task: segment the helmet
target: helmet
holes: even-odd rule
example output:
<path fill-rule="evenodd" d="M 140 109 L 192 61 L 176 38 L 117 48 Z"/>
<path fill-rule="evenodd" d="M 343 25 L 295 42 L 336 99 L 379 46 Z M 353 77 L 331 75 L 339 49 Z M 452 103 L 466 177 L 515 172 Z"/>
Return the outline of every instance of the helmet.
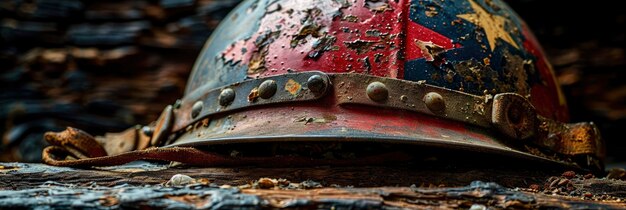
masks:
<path fill-rule="evenodd" d="M 434 1 L 430 0 L 327 0 L 311 1 L 289 0 L 248 0 L 240 4 L 221 24 L 206 43 L 193 68 L 183 98 L 165 109 L 153 127 L 151 145 L 170 147 L 262 142 L 370 142 L 408 144 L 477 151 L 579 166 L 583 168 L 602 169 L 603 144 L 593 123 L 567 124 L 568 116 L 566 102 L 555 80 L 555 76 L 539 45 L 526 25 L 508 6 L 499 0 Z"/>

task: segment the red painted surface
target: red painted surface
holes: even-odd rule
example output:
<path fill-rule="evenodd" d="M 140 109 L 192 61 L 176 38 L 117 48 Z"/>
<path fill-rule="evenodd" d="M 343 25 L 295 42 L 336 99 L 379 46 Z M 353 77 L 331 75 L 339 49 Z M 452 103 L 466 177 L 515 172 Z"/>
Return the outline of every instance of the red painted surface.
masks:
<path fill-rule="evenodd" d="M 470 127 L 460 122 L 454 122 L 409 111 L 365 106 L 340 106 L 333 102 L 334 97 L 327 97 L 323 101 L 315 102 L 288 104 L 289 108 L 272 106 L 255 108 L 241 111 L 223 118 L 217 118 L 213 121 L 217 126 L 212 128 L 219 130 L 205 132 L 202 136 L 191 135 L 195 138 L 211 139 L 227 136 L 274 136 L 307 134 L 314 135 L 352 136 L 350 132 L 366 133 L 373 135 L 397 136 L 401 138 L 408 138 L 417 143 L 423 140 L 430 140 L 437 139 L 444 142 L 448 141 L 468 145 L 481 145 L 493 147 L 501 147 L 502 143 L 497 141 L 483 132 L 478 132 L 478 128 Z"/>
<path fill-rule="evenodd" d="M 321 14 L 311 19 L 316 24 L 321 27 L 317 36 L 309 35 L 301 39 L 295 48 L 291 44 L 302 27 L 302 20 L 307 20 L 309 14 L 296 10 L 290 15 L 284 12 L 275 12 L 266 15 L 261 22 L 260 29 L 254 36 L 247 40 L 238 42 L 223 52 L 226 60 L 240 61 L 244 65 L 248 64 L 252 53 L 259 50 L 264 46 L 258 46 L 253 43 L 265 33 L 281 31 L 279 35 L 274 42 L 268 45 L 269 49 L 265 59 L 266 70 L 260 74 L 249 76 L 267 76 L 287 73 L 289 69 L 296 71 L 318 70 L 331 73 L 354 72 L 386 77 L 402 78 L 404 61 L 399 53 L 404 47 L 404 41 L 401 34 L 407 21 L 406 15 L 408 0 L 388 1 L 388 9 L 381 11 L 376 11 L 365 7 L 365 0 L 358 0 L 349 7 L 343 8 L 337 2 L 322 4 L 321 3 L 296 1 L 285 1 L 281 2 L 283 8 L 296 8 L 307 7 L 299 4 L 313 4 L 321 10 Z M 331 50 L 319 52 L 319 57 L 313 56 L 318 50 L 314 49 L 313 44 L 325 36 L 337 39 L 331 46 Z M 347 45 L 359 42 L 366 43 L 367 47 L 357 50 Z"/>
<path fill-rule="evenodd" d="M 558 120 L 558 121 L 567 122 L 569 121 L 569 113 L 564 97 L 561 92 L 559 86 L 556 82 L 556 77 L 551 66 L 547 61 L 541 48 L 538 42 L 527 26 L 523 24 L 522 32 L 526 39 L 523 44 L 524 48 L 536 57 L 535 65 L 541 76 L 541 77 L 545 84 L 536 84 L 531 87 L 531 96 L 530 101 L 540 115 Z"/>
<path fill-rule="evenodd" d="M 378 1 L 355 0 L 348 6 L 339 4 L 340 1 L 307 1 L 285 0 L 280 2 L 282 10 L 267 12 L 260 21 L 258 30 L 248 39 L 238 41 L 222 52 L 223 58 L 237 65 L 260 66 L 265 68 L 257 71 L 249 70 L 248 77 L 263 77 L 291 72 L 316 70 L 331 73 L 340 73 L 351 72 L 403 79 L 405 61 L 431 56 L 418 42 L 445 51 L 462 47 L 449 38 L 408 19 L 409 0 L 386 1 L 388 5 L 387 9 L 375 9 L 364 7 L 369 3 Z M 323 101 L 315 103 L 306 103 L 293 106 L 288 109 L 282 106 L 241 111 L 249 117 L 237 123 L 241 125 L 220 135 L 236 134 L 250 135 L 312 132 L 336 128 L 346 128 L 360 131 L 417 138 L 426 138 L 483 143 L 494 145 L 499 144 L 490 137 L 474 130 L 470 130 L 462 123 L 439 119 L 415 113 L 398 110 L 391 110 L 368 107 L 336 107 L 334 102 Z M 523 46 L 537 58 L 536 66 L 546 84 L 537 84 L 531 87 L 531 102 L 541 115 L 564 121 L 568 119 L 567 109 L 564 103 L 559 102 L 559 91 L 550 67 L 533 35 L 524 26 L 522 33 L 527 38 Z M 297 121 L 297 117 L 322 117 L 331 116 L 337 118 L 329 122 L 304 124 Z M 307 25 L 315 29 L 302 34 L 303 28 Z M 335 41 L 323 43 L 326 38 Z M 360 47 L 351 46 L 361 43 Z M 271 4 L 268 8 L 277 7 Z"/>

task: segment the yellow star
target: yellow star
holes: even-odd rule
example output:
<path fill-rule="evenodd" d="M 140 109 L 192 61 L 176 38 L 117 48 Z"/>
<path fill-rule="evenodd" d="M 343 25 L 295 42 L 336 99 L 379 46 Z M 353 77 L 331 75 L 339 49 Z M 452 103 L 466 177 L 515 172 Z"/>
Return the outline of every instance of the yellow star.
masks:
<path fill-rule="evenodd" d="M 490 47 L 491 51 L 493 51 L 495 47 L 497 37 L 504 41 L 519 49 L 518 45 L 516 43 L 510 35 L 504 28 L 504 26 L 507 20 L 506 18 L 492 14 L 488 12 L 482 7 L 476 3 L 472 0 L 468 0 L 471 6 L 475 13 L 457 15 L 457 17 L 464 19 L 474 24 L 483 28 L 486 34 Z"/>

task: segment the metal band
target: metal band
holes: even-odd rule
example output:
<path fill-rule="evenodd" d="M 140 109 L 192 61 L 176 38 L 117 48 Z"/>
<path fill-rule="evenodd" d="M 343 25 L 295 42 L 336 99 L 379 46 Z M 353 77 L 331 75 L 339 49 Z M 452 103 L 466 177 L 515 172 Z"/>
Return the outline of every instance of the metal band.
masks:
<path fill-rule="evenodd" d="M 334 88 L 339 104 L 354 104 L 408 110 L 452 120 L 464 122 L 487 128 L 491 127 L 491 96 L 476 96 L 462 92 L 425 84 L 424 82 L 415 82 L 382 77 L 377 77 L 360 74 L 335 74 L 331 76 L 334 86 Z M 367 88 L 378 85 L 377 90 L 383 93 L 372 93 L 372 91 L 377 91 Z M 372 99 L 371 94 L 383 94 L 373 98 L 380 97 L 377 99 Z"/>
<path fill-rule="evenodd" d="M 335 85 L 334 88 L 339 104 L 356 104 L 408 110 L 451 120 L 459 121 L 486 128 L 495 128 L 507 136 L 517 139 L 526 139 L 534 136 L 537 125 L 537 115 L 535 109 L 528 100 L 519 94 L 511 93 L 498 94 L 494 97 L 490 95 L 478 96 L 462 92 L 430 85 L 424 83 L 358 74 L 335 74 L 330 77 Z"/>
<path fill-rule="evenodd" d="M 240 109 L 262 105 L 290 102 L 296 102 L 316 100 L 324 96 L 329 86 L 329 79 L 327 75 L 322 72 L 310 71 L 311 72 L 294 73 L 249 80 L 210 90 L 204 91 L 200 90 L 188 95 L 179 103 L 174 106 L 174 110 L 175 122 L 173 126 L 172 131 L 176 132 L 197 121 L 203 119 L 212 115 Z"/>
<path fill-rule="evenodd" d="M 160 131 L 153 140 L 153 145 L 162 145 L 165 139 L 161 131 L 168 130 L 170 134 L 181 130 L 200 120 L 216 114 L 262 105 L 311 101 L 318 100 L 324 97 L 335 97 L 336 105 L 345 105 L 350 104 L 407 110 L 442 118 L 466 123 L 486 128 L 493 128 L 512 139 L 525 140 L 539 146 L 564 155 L 593 155 L 603 159 L 602 142 L 593 123 L 568 124 L 557 122 L 538 116 L 535 109 L 527 98 L 515 93 L 503 93 L 493 96 L 489 95 L 479 96 L 417 82 L 352 73 L 330 74 L 314 71 L 293 73 L 249 80 L 223 87 L 210 90 L 200 90 L 188 95 L 181 101 L 174 105 L 173 114 L 163 114 L 159 120 L 155 131 Z M 555 135 L 563 138 L 555 139 Z"/>

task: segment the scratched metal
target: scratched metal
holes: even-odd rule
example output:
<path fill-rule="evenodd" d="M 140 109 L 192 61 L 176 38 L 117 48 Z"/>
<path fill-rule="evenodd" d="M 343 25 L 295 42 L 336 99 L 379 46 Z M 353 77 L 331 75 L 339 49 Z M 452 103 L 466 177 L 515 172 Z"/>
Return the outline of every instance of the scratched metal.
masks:
<path fill-rule="evenodd" d="M 315 100 L 321 98 L 324 94 L 316 94 L 310 91 L 306 86 L 308 78 L 315 75 L 321 76 L 324 80 L 329 81 L 328 77 L 325 73 L 312 71 L 301 73 L 287 74 L 255 80 L 248 80 L 222 87 L 210 90 L 205 90 L 188 95 L 183 99 L 179 109 L 174 110 L 175 122 L 173 130 L 176 131 L 183 129 L 191 123 L 212 115 L 241 109 L 270 104 L 278 104 L 288 102 L 301 102 Z M 271 98 L 263 99 L 258 94 L 258 89 L 261 83 L 267 80 L 274 80 L 277 84 L 277 91 Z M 225 106 L 220 105 L 218 99 L 221 91 L 228 88 L 234 89 L 235 95 L 233 102 Z M 192 119 L 191 112 L 192 106 L 199 101 L 203 103 L 203 107 L 198 116 Z"/>
<path fill-rule="evenodd" d="M 406 142 L 479 151 L 495 151 L 552 160 L 569 162 L 572 153 L 568 152 L 564 157 L 553 157 L 553 151 L 545 153 L 529 142 L 518 141 L 534 137 L 537 124 L 534 115 L 560 123 L 568 120 L 567 108 L 551 68 L 533 35 L 520 18 L 505 4 L 499 0 L 423 1 L 326 0 L 314 1 L 280 0 L 246 0 L 228 16 L 207 42 L 195 65 L 187 85 L 185 100 L 205 94 L 210 90 L 253 79 L 261 79 L 296 72 L 320 71 L 329 74 L 352 74 L 379 77 L 390 86 L 396 86 L 395 79 L 426 84 L 431 87 L 453 90 L 467 95 L 443 95 L 444 111 L 435 111 L 419 101 L 425 98 L 423 90 L 411 89 L 392 90 L 388 93 L 391 98 L 374 103 L 367 97 L 362 97 L 368 82 L 348 84 L 333 84 L 335 91 L 315 101 L 273 104 L 217 114 L 190 126 L 186 123 L 176 125 L 176 138 L 170 138 L 175 145 L 190 145 L 222 143 L 282 141 L 352 140 L 384 142 Z M 509 120 L 508 109 L 494 115 L 490 109 L 489 95 L 503 94 L 515 94 L 525 102 L 524 109 L 512 112 L 511 117 L 521 113 L 522 123 L 512 124 L 501 120 Z M 579 146 L 587 152 L 596 150 L 596 156 L 601 159 L 600 147 L 591 147 L 589 142 L 600 142 L 599 137 Z M 569 145 L 568 138 L 553 146 Z M 498 129 L 488 129 L 496 121 Z M 178 115 L 187 116 L 186 108 Z M 466 100 L 449 99 L 464 96 Z M 176 122 L 192 122 L 188 118 Z M 543 148 L 542 139 L 535 139 Z M 489 115 L 496 116 L 495 121 Z"/>
<path fill-rule="evenodd" d="M 245 94 L 264 80 L 271 79 L 278 81 L 282 85 L 289 77 L 302 81 L 311 76 L 310 73 L 294 73 L 255 80 L 249 80 L 241 85 L 229 86 L 242 97 L 229 108 L 206 110 L 199 118 L 206 117 L 210 118 L 193 126 L 186 126 L 193 121 L 185 115 L 190 112 L 184 110 L 179 112 L 178 124 L 189 128 L 169 146 L 194 146 L 233 143 L 296 141 L 312 142 L 319 141 L 340 141 L 391 142 L 406 143 L 489 152 L 524 158 L 544 161 L 571 162 L 533 151 L 527 147 L 515 146 L 522 142 L 530 143 L 561 155 L 570 156 L 587 155 L 596 160 L 602 160 L 604 156 L 602 141 L 598 135 L 578 135 L 575 131 L 568 129 L 568 125 L 544 118 L 538 118 L 529 101 L 520 95 L 511 93 L 481 96 L 474 95 L 417 82 L 358 74 L 328 74 L 330 92 L 322 98 L 296 97 L 300 98 L 277 96 L 261 103 L 267 105 L 279 103 L 287 103 L 282 106 L 273 106 L 254 109 L 258 104 L 247 100 Z M 374 100 L 368 97 L 366 88 L 375 81 L 384 84 L 388 94 L 381 100 Z M 442 109 L 435 111 L 427 107 L 425 99 L 427 93 L 436 93 L 442 96 Z M 219 107 L 217 100 L 221 88 L 217 88 L 196 99 Z M 581 164 L 582 168 L 602 171 L 603 165 L 597 161 L 593 164 Z M 545 130 L 538 133 L 539 125 L 558 124 L 560 129 Z M 237 113 L 226 113 L 226 117 L 220 113 L 235 109 L 248 108 Z M 375 106 L 378 112 L 366 114 L 358 110 L 367 110 Z M 425 121 L 429 118 L 425 114 L 449 122 Z M 465 126 L 454 128 L 460 124 L 451 121 L 464 122 Z M 573 148 L 566 151 L 562 147 Z M 576 138 L 587 138 L 582 141 Z M 413 112 L 408 114 L 402 110 Z M 491 134 L 483 132 L 491 130 Z"/>
<path fill-rule="evenodd" d="M 499 0 L 423 1 L 322 0 L 318 1 L 276 0 L 245 1 L 228 16 L 207 42 L 195 65 L 187 86 L 186 95 L 197 91 L 203 86 L 214 88 L 242 81 L 248 78 L 265 77 L 284 73 L 317 70 L 329 73 L 356 73 L 414 81 L 423 80 L 427 83 L 476 95 L 512 92 L 528 96 L 540 115 L 561 121 L 568 120 L 567 107 L 554 78 L 553 73 L 533 35 L 523 22 L 508 6 Z"/>

